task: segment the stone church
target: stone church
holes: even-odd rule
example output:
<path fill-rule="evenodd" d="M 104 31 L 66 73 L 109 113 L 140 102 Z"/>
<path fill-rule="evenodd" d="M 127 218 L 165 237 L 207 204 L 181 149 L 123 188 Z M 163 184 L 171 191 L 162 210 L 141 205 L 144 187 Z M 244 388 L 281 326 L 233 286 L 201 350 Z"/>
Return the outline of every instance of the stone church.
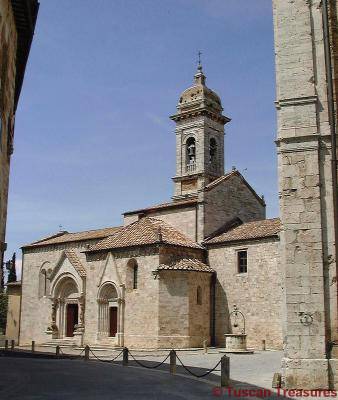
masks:
<path fill-rule="evenodd" d="M 201 347 L 205 339 L 210 345 L 224 346 L 224 334 L 244 327 L 232 322 L 231 312 L 235 304 L 245 317 L 245 328 L 249 347 L 258 348 L 265 339 L 267 348 L 281 349 L 282 345 L 282 324 L 281 320 L 283 291 L 279 260 L 279 233 L 281 228 L 279 219 L 266 219 L 264 198 L 258 195 L 237 169 L 224 172 L 224 127 L 231 119 L 224 115 L 220 97 L 206 86 L 206 78 L 200 64 L 192 85 L 180 95 L 176 113 L 169 118 L 176 124 L 176 173 L 174 177 L 174 193 L 171 201 L 143 209 L 125 212 L 123 216 L 123 226 L 73 233 L 63 231 L 23 246 L 22 296 L 19 339 L 21 346 L 34 340 L 38 343 L 68 343 L 76 345 L 125 346 L 132 348 L 180 348 Z"/>

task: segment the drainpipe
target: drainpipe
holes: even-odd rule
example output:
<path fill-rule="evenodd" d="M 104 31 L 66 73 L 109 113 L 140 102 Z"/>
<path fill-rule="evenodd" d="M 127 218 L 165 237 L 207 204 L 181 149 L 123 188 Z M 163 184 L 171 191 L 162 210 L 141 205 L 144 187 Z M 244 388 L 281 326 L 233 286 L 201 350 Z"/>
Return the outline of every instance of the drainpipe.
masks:
<path fill-rule="evenodd" d="M 322 0 L 323 35 L 324 43 L 324 48 L 326 71 L 327 87 L 328 105 L 329 121 L 331 137 L 331 152 L 332 154 L 331 159 L 333 194 L 333 203 L 334 225 L 335 247 L 336 277 L 338 277 L 338 226 L 337 197 L 338 199 L 337 190 L 337 165 L 336 142 L 336 119 L 335 112 L 334 97 L 331 55 L 329 20 L 329 15 L 328 11 L 329 7 L 328 0 Z M 337 294 L 337 308 L 338 306 L 338 292 Z M 332 343 L 332 335 L 331 337 L 331 345 Z M 327 357 L 331 357 L 329 353 Z"/>

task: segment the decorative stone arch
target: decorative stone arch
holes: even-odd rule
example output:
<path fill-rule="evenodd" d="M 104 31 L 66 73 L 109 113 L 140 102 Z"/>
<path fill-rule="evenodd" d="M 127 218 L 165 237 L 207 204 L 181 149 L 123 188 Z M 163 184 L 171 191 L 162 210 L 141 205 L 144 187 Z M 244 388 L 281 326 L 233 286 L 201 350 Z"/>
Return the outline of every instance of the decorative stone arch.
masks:
<path fill-rule="evenodd" d="M 108 338 L 117 339 L 117 344 L 120 344 L 119 336 L 121 336 L 123 327 L 122 326 L 122 301 L 121 294 L 119 289 L 115 283 L 111 281 L 105 281 L 100 287 L 98 291 L 97 301 L 98 303 L 98 340 L 103 341 Z"/>
<path fill-rule="evenodd" d="M 72 274 L 68 272 L 67 272 L 60 275 L 52 282 L 51 291 L 51 297 L 54 298 L 61 298 L 59 297 L 63 295 L 62 289 L 64 288 L 64 283 L 68 281 L 66 280 L 73 281 L 76 286 L 78 293 L 80 293 L 80 283 L 75 275 Z"/>
<path fill-rule="evenodd" d="M 38 280 L 39 282 L 38 293 L 38 297 L 40 298 L 44 297 L 49 296 L 50 292 L 50 275 L 52 270 L 51 265 L 49 261 L 45 261 L 41 266 L 39 272 Z"/>
<path fill-rule="evenodd" d="M 79 290 L 80 286 L 75 276 L 69 273 L 64 273 L 57 278 L 53 284 L 51 292 L 52 304 L 52 309 L 51 326 L 48 328 L 47 333 L 52 333 L 54 338 L 59 338 L 72 337 L 76 334 L 82 333 L 83 329 L 84 304 L 83 300 L 83 296 Z"/>

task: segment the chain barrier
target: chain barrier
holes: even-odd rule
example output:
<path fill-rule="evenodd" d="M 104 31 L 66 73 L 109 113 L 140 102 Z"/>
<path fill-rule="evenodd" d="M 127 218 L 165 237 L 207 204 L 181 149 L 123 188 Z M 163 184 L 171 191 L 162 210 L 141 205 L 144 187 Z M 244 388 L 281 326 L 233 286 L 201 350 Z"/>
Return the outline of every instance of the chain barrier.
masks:
<path fill-rule="evenodd" d="M 139 365 L 145 368 L 150 369 L 154 369 L 159 367 L 169 358 L 170 354 L 170 353 L 168 354 L 164 360 L 152 366 L 149 366 L 144 364 L 138 360 L 133 356 L 129 350 L 128 351 L 128 352 L 134 361 Z"/>
<path fill-rule="evenodd" d="M 177 354 L 176 352 L 176 357 L 184 369 L 192 375 L 196 377 L 196 378 L 200 378 L 204 377 L 208 375 L 214 371 L 215 371 L 218 366 L 220 365 L 221 361 L 221 360 L 216 364 L 214 368 L 211 369 L 205 373 L 201 374 L 196 374 L 189 369 L 189 368 L 185 366 Z"/>
<path fill-rule="evenodd" d="M 206 372 L 202 374 L 198 374 L 194 373 L 191 369 L 184 365 L 182 361 L 175 351 L 175 356 L 183 368 L 190 374 L 197 378 L 201 378 L 206 376 L 215 371 L 220 364 L 221 364 L 221 360 L 211 369 Z M 168 359 L 170 357 L 170 353 L 166 356 L 164 360 L 153 365 L 147 365 L 136 359 L 132 353 L 128 349 L 128 352 L 132 359 L 140 366 L 149 369 L 155 369 L 159 367 L 165 363 Z M 123 350 L 116 356 L 112 359 L 103 359 L 99 357 L 92 351 L 89 346 L 89 351 L 93 356 L 97 360 L 101 362 L 110 363 L 114 362 L 118 358 L 123 354 Z M 71 354 L 67 354 L 62 351 L 61 347 L 59 347 L 60 354 L 67 356 L 72 356 Z M 84 348 L 77 357 L 81 357 L 82 353 L 86 350 Z M 142 355 L 143 357 L 146 355 Z"/>
<path fill-rule="evenodd" d="M 109 363 L 114 362 L 123 352 L 123 350 L 115 357 L 113 359 L 109 360 L 100 358 L 97 356 L 96 356 L 94 352 L 89 348 L 90 353 L 94 356 L 94 358 L 98 360 L 99 361 Z"/>

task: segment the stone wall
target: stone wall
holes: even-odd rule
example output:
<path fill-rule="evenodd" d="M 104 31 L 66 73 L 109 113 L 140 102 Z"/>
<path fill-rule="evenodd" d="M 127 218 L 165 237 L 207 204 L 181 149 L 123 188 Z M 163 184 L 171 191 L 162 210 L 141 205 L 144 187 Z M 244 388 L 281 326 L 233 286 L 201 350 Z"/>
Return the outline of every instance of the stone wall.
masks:
<path fill-rule="evenodd" d="M 187 236 L 193 240 L 196 240 L 196 206 L 191 206 L 187 207 L 179 207 L 176 209 L 170 209 L 166 210 L 161 209 L 159 210 L 147 211 L 147 216 L 160 219 L 165 222 L 177 229 Z M 126 215 L 124 218 L 124 225 L 128 225 L 138 220 L 138 215 Z"/>
<path fill-rule="evenodd" d="M 155 279 L 152 273 L 158 266 L 159 261 L 158 248 L 135 249 L 135 252 L 126 251 L 114 253 L 115 264 L 121 280 L 119 284 L 124 284 L 125 288 L 124 305 L 125 305 L 124 314 L 124 346 L 131 348 L 152 348 L 157 347 L 158 332 L 159 304 L 158 294 L 159 281 Z M 128 272 L 128 260 L 135 259 L 138 266 L 138 280 L 137 289 L 133 289 L 131 281 L 127 276 Z M 116 277 L 112 277 L 108 280 L 116 281 Z M 104 280 L 108 279 L 105 275 Z"/>
<path fill-rule="evenodd" d="M 38 343 L 43 343 L 52 339 L 45 332 L 51 321 L 52 301 L 50 297 L 50 291 L 47 291 L 46 294 L 41 296 L 39 289 L 40 275 L 40 270 L 44 267 L 47 271 L 54 269 L 64 250 L 75 250 L 83 263 L 85 263 L 85 255 L 80 252 L 86 250 L 86 245 L 98 241 L 89 241 L 80 243 L 72 243 L 49 246 L 23 250 L 22 279 L 22 298 L 20 338 L 20 345 L 30 344 L 33 339 Z M 80 277 L 68 263 L 63 267 L 79 281 Z M 53 287 L 53 282 L 50 283 L 50 290 Z"/>
<path fill-rule="evenodd" d="M 283 384 L 290 388 L 326 388 L 330 386 L 326 348 L 327 342 L 337 338 L 337 280 L 334 241 L 334 225 L 332 189 L 332 166 L 330 161 L 332 157 L 323 37 L 323 3 L 319 0 L 273 0 L 274 14 L 277 83 L 278 135 L 278 152 L 280 203 L 280 214 L 282 223 L 281 244 L 282 265 L 285 275 L 286 308 L 285 317 L 285 357 L 283 361 Z"/>
<path fill-rule="evenodd" d="M 0 189 L 0 262 L 2 261 L 5 248 L 5 237 L 7 213 L 8 187 L 10 160 L 10 156 L 12 152 L 13 140 L 14 108 L 15 83 L 16 69 L 16 58 L 17 36 L 13 13 L 9 0 L 1 0 L 0 4 L 0 84 L 1 88 L 0 95 Z"/>
<path fill-rule="evenodd" d="M 176 175 L 174 179 L 175 184 L 174 197 L 189 194 L 197 194 L 197 192 L 210 182 L 208 176 L 218 177 L 224 175 L 224 124 L 205 116 L 187 118 L 177 122 L 175 131 L 176 135 Z M 187 148 L 186 143 L 189 138 L 194 138 L 196 146 L 196 166 L 194 170 L 190 171 L 187 170 Z M 217 141 L 217 152 L 216 163 L 212 169 L 209 161 L 209 142 L 212 137 Z M 191 184 L 189 188 L 183 183 L 189 176 L 195 180 L 195 184 Z"/>
<path fill-rule="evenodd" d="M 210 342 L 210 278 L 211 274 L 188 271 L 161 271 L 159 279 L 160 286 L 159 291 L 159 340 L 158 347 L 163 348 L 178 348 L 203 347 L 203 340 Z M 197 287 L 201 287 L 202 299 L 201 304 L 197 304 Z"/>
<path fill-rule="evenodd" d="M 6 328 L 6 339 L 11 340 L 15 340 L 15 343 L 18 344 L 19 337 L 20 319 L 21 292 L 21 285 L 19 284 L 17 285 L 11 285 L 7 287 L 8 303 L 7 315 Z"/>
<path fill-rule="evenodd" d="M 169 247 L 143 246 L 110 252 L 84 253 L 89 243 L 93 244 L 96 241 L 87 241 L 80 243 L 70 243 L 24 250 L 22 279 L 23 279 L 21 325 L 20 345 L 30 344 L 33 339 L 38 343 L 50 342 L 53 338 L 65 338 L 65 322 L 61 324 L 59 311 L 57 311 L 56 323 L 58 327 L 58 336 L 46 332 L 51 324 L 53 298 L 57 298 L 62 280 L 68 277 L 74 281 L 78 289 L 77 299 L 83 295 L 85 299 L 84 334 L 78 344 L 99 344 L 122 345 L 133 348 L 180 347 L 201 346 L 204 339 L 209 340 L 209 316 L 210 274 L 178 271 L 160 272 L 160 279 L 153 273 L 161 263 L 170 263 L 181 258 L 204 258 L 204 250 Z M 115 338 L 101 335 L 99 327 L 101 290 L 107 284 L 115 286 L 117 292 L 116 305 L 118 309 L 118 332 Z M 64 250 L 74 250 L 86 271 L 86 276 L 81 276 L 64 253 Z M 41 293 L 41 268 L 46 270 L 50 279 L 46 293 Z M 201 286 L 203 297 L 202 305 L 195 305 L 197 286 Z M 137 288 L 133 288 L 133 268 L 136 264 L 138 267 Z"/>
<path fill-rule="evenodd" d="M 236 217 L 239 217 L 243 222 L 247 222 L 255 220 L 260 220 L 265 218 L 265 206 L 257 198 L 239 176 L 235 175 L 232 176 L 209 191 L 206 191 L 204 197 L 205 202 L 204 207 L 204 225 L 201 229 L 203 233 L 203 238 L 207 237 L 223 226 L 227 222 Z"/>
<path fill-rule="evenodd" d="M 260 349 L 263 339 L 266 340 L 266 347 L 272 349 L 281 349 L 283 340 L 281 312 L 283 291 L 282 286 L 282 276 L 279 259 L 279 240 L 271 238 L 254 241 L 209 247 L 209 265 L 217 272 L 216 295 L 216 310 L 215 318 L 216 342 L 216 346 L 224 346 L 224 333 L 232 333 L 232 327 L 228 316 L 235 304 L 244 315 L 246 320 L 247 343 L 249 347 Z M 248 265 L 247 273 L 238 273 L 237 251 L 247 249 Z"/>

